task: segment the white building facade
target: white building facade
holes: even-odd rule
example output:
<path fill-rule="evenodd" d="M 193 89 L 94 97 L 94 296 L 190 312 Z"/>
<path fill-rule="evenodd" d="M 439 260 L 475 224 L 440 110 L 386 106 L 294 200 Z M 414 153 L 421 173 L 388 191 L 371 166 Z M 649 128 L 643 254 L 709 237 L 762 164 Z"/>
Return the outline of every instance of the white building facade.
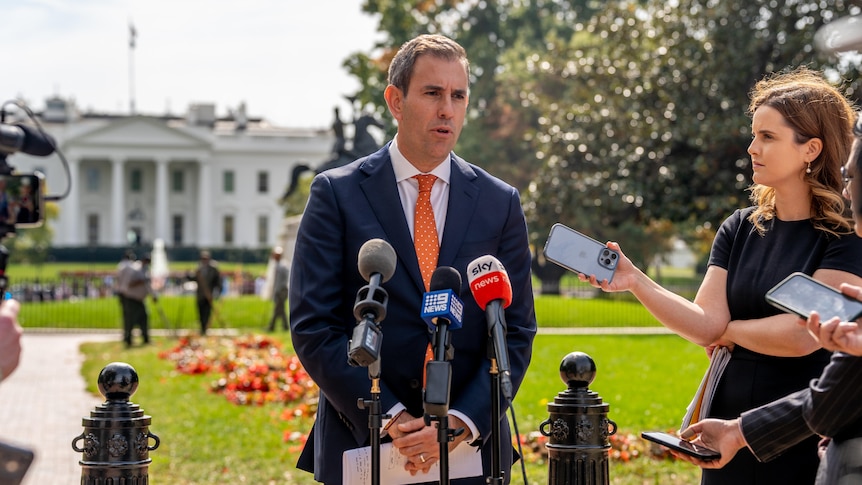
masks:
<path fill-rule="evenodd" d="M 40 121 L 67 160 L 71 182 L 57 153 L 47 157 L 34 157 L 20 153 L 9 156 L 8 163 L 18 172 L 42 171 L 45 175 L 48 195 L 59 195 L 71 184 L 68 196 L 59 201 L 59 217 L 49 222 L 54 231 L 53 247 L 150 245 L 155 239 L 162 239 L 167 246 L 221 247 L 259 249 L 280 243 L 284 222 L 284 213 L 279 201 L 289 183 L 292 169 L 299 164 L 315 167 L 330 157 L 334 140 L 331 130 L 291 129 L 274 127 L 261 120 L 247 120 L 242 109 L 229 119 L 215 119 L 213 105 L 193 105 L 186 117 L 75 115 L 65 102 L 55 99 L 49 101 Z"/>

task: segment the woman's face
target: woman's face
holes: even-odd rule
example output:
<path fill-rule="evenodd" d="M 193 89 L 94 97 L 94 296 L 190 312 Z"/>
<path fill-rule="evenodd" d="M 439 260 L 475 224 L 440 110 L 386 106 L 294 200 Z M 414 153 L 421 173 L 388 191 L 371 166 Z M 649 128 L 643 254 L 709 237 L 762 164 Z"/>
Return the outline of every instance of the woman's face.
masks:
<path fill-rule="evenodd" d="M 801 183 L 805 184 L 804 178 L 808 163 L 814 159 L 808 142 L 801 144 L 796 142 L 796 133 L 780 112 L 769 106 L 764 105 L 757 108 L 752 118 L 752 141 L 748 149 L 752 161 L 753 181 L 758 184 L 775 188 L 779 188 Z"/>
<path fill-rule="evenodd" d="M 857 137 L 852 146 L 850 156 L 844 168 L 847 175 L 845 181 L 844 196 L 851 201 L 851 207 L 857 235 L 862 236 L 862 165 L 862 141 Z"/>

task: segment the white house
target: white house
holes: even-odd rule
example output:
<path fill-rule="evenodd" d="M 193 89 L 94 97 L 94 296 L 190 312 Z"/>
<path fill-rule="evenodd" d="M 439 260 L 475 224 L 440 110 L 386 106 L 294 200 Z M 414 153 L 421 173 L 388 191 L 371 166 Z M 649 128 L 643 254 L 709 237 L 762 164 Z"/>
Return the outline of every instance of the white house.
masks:
<path fill-rule="evenodd" d="M 160 238 L 169 246 L 264 248 L 278 244 L 284 221 L 283 210 L 278 201 L 288 184 L 292 169 L 298 164 L 315 166 L 330 158 L 335 139 L 331 129 L 291 129 L 275 127 L 260 119 L 248 119 L 242 106 L 228 118 L 216 119 L 214 104 L 192 105 L 186 117 L 78 114 L 71 102 L 52 97 L 40 115 L 40 124 L 55 138 L 59 149 L 67 160 L 71 182 L 57 153 L 47 157 L 35 157 L 19 153 L 9 156 L 8 163 L 18 172 L 41 171 L 46 175 L 47 195 L 59 195 L 71 184 L 68 196 L 59 201 L 60 217 L 52 222 L 55 247 L 97 246 L 125 246 L 137 240 L 145 245 Z"/>

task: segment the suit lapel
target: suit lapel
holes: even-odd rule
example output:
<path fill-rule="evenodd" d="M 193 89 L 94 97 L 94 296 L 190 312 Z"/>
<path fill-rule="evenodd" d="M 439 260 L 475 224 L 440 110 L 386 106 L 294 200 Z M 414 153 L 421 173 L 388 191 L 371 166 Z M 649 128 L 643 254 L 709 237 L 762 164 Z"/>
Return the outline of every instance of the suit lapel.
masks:
<path fill-rule="evenodd" d="M 450 189 L 447 216 L 438 262 L 438 266 L 450 266 L 454 261 L 470 227 L 477 205 L 479 193 L 479 189 L 474 182 L 477 176 L 467 163 L 453 154 L 451 158 L 452 167 L 450 179 Z M 462 272 L 464 268 L 455 268 Z"/>
<path fill-rule="evenodd" d="M 366 174 L 367 178 L 360 182 L 360 186 L 382 228 L 386 234 L 386 238 L 395 250 L 399 260 L 398 264 L 405 268 L 418 287 L 424 292 L 424 288 L 412 238 L 405 219 L 389 155 L 389 143 L 368 158 L 360 167 L 361 171 Z"/>

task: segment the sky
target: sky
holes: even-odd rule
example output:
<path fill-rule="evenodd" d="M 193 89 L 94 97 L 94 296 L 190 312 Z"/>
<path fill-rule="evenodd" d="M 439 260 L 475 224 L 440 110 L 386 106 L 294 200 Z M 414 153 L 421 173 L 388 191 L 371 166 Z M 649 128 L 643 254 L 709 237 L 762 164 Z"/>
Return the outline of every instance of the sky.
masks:
<path fill-rule="evenodd" d="M 21 98 L 34 112 L 43 110 L 46 98 L 56 96 L 74 100 L 79 110 L 128 115 L 133 94 L 138 115 L 185 115 L 191 103 L 214 103 L 217 116 L 226 116 L 244 102 L 249 117 L 262 117 L 279 126 L 305 128 L 329 128 L 333 119 L 333 108 L 339 105 L 342 119 L 349 119 L 354 112 L 343 96 L 353 94 L 360 86 L 340 64 L 354 51 L 369 52 L 380 35 L 376 32 L 377 18 L 362 12 L 360 0 L 0 0 L 0 62 L 0 103 Z M 130 23 L 136 29 L 135 48 L 130 50 Z"/>

